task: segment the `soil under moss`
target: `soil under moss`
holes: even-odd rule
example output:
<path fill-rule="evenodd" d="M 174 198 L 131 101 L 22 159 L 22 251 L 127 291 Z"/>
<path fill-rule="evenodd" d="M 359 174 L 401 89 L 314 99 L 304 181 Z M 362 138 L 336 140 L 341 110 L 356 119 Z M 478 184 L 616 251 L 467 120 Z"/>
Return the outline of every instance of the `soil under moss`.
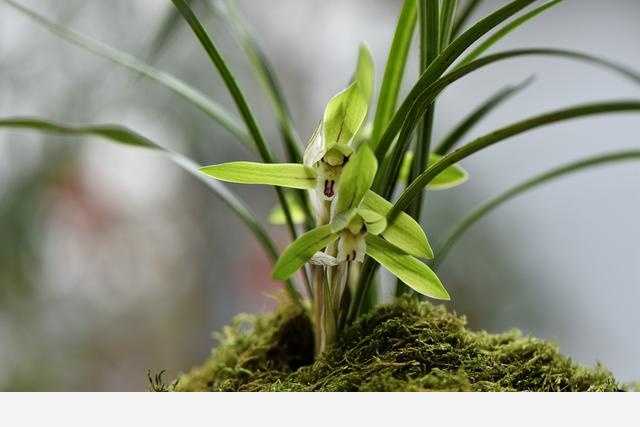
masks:
<path fill-rule="evenodd" d="M 466 318 L 448 312 L 444 308 L 406 298 L 379 307 L 350 326 L 336 344 L 314 361 L 312 327 L 308 317 L 301 309 L 285 305 L 272 314 L 255 317 L 241 316 L 219 336 L 220 344 L 204 364 L 179 377 L 169 389 L 176 391 L 418 391 L 429 390 L 474 391 L 616 391 L 621 389 L 609 371 L 600 365 L 592 369 L 575 364 L 567 357 L 560 354 L 554 344 L 534 338 L 524 337 L 516 330 L 501 334 L 469 331 L 466 327 Z"/>

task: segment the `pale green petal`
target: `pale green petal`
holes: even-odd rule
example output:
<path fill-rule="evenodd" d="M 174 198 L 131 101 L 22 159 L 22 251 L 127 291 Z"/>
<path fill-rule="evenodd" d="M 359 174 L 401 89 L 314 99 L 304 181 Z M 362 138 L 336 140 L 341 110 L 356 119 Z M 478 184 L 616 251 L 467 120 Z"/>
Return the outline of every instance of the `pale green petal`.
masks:
<path fill-rule="evenodd" d="M 375 81 L 374 63 L 370 52 L 365 44 L 361 43 L 359 48 L 358 61 L 354 78 L 359 84 L 367 104 L 370 105 L 371 100 L 373 93 Z"/>
<path fill-rule="evenodd" d="M 367 144 L 363 144 L 360 148 L 350 159 L 343 169 L 339 184 L 335 209 L 335 213 L 340 213 L 359 206 L 363 198 L 371 186 L 377 170 L 377 161 L 374 154 Z"/>
<path fill-rule="evenodd" d="M 366 227 L 368 233 L 376 235 L 381 234 L 385 230 L 387 226 L 386 217 L 374 211 L 368 209 L 358 208 L 357 213 L 362 219 Z"/>
<path fill-rule="evenodd" d="M 456 164 L 455 164 L 448 167 L 436 176 L 427 186 L 428 189 L 435 190 L 441 190 L 451 188 L 464 183 L 468 178 L 468 173 L 463 168 Z M 429 167 L 438 162 L 443 157 L 436 154 L 430 154 L 428 165 Z"/>
<path fill-rule="evenodd" d="M 382 234 L 386 240 L 411 255 L 428 259 L 433 258 L 433 252 L 424 231 L 416 221 L 404 212 L 401 212 L 387 227 Z M 386 217 L 393 205 L 388 201 L 372 191 L 368 191 L 365 196 L 361 207 L 374 211 Z"/>
<path fill-rule="evenodd" d="M 309 231 L 302 235 L 288 246 L 279 258 L 273 270 L 272 277 L 276 280 L 285 280 L 292 275 L 314 256 L 314 254 L 333 242 L 338 238 L 338 234 L 332 233 L 330 225 L 325 225 Z"/>
<path fill-rule="evenodd" d="M 366 237 L 366 253 L 379 263 L 399 279 L 420 294 L 436 299 L 447 300 L 451 298 L 435 273 L 426 265 L 417 259 L 405 253 L 401 250 L 378 236 L 368 234 Z"/>
<path fill-rule="evenodd" d="M 300 189 L 311 189 L 315 188 L 317 179 L 317 174 L 312 168 L 299 164 L 270 164 L 240 161 L 202 167 L 200 171 L 205 174 L 219 180 L 237 183 L 250 184 L 261 184 Z"/>
<path fill-rule="evenodd" d="M 356 209 L 350 209 L 335 215 L 331 222 L 331 228 L 333 232 L 338 232 L 346 228 L 354 217 L 356 213 Z"/>
<path fill-rule="evenodd" d="M 330 100 L 325 110 L 322 127 L 323 135 L 324 151 L 327 151 L 336 144 L 348 144 L 361 126 L 367 114 L 367 101 L 360 88 L 358 82 L 354 82 L 346 89 L 339 93 Z"/>

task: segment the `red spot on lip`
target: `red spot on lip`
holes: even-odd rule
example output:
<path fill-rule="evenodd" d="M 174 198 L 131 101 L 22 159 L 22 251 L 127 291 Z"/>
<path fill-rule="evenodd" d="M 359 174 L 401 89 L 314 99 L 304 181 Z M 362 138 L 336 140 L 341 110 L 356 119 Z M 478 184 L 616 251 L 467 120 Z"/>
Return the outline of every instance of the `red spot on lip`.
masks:
<path fill-rule="evenodd" d="M 325 180 L 324 185 L 324 195 L 327 197 L 333 197 L 334 195 L 334 190 L 333 188 L 335 181 L 331 180 Z"/>

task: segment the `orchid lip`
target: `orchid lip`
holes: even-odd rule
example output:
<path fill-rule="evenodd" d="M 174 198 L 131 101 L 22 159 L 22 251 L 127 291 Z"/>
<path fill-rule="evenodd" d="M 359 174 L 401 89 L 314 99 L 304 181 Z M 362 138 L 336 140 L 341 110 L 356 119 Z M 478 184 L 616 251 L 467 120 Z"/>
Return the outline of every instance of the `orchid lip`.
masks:
<path fill-rule="evenodd" d="M 331 198 L 335 195 L 333 186 L 334 188 L 335 181 L 333 180 L 325 180 L 324 185 L 324 195 L 329 198 Z"/>

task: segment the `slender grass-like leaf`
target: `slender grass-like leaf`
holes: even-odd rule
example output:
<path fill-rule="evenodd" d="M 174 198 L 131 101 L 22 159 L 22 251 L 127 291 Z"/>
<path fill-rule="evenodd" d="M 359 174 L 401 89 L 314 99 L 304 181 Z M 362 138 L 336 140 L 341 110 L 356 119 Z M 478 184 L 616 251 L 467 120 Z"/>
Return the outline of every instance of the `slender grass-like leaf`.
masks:
<path fill-rule="evenodd" d="M 510 86 L 503 88 L 474 110 L 467 116 L 453 129 L 449 133 L 434 150 L 434 154 L 443 155 L 450 151 L 472 128 L 496 108 L 509 99 L 514 95 L 529 86 L 534 79 L 531 77 L 516 86 Z"/>
<path fill-rule="evenodd" d="M 491 47 L 510 33 L 531 19 L 561 2 L 563 0 L 553 0 L 533 10 L 514 20 L 502 28 L 492 35 L 485 41 L 475 48 L 459 62 L 458 66 L 464 66 L 479 57 Z"/>
<path fill-rule="evenodd" d="M 150 46 L 147 50 L 146 57 L 148 61 L 152 63 L 155 61 L 179 27 L 182 22 L 181 16 L 174 7 L 170 7 L 168 11 L 165 14 L 158 30 L 149 45 Z M 186 0 L 190 5 L 198 0 Z"/>
<path fill-rule="evenodd" d="M 439 40 L 440 44 L 439 51 L 443 50 L 447 47 L 451 40 L 455 18 L 456 13 L 458 6 L 458 0 L 445 0 L 447 1 L 442 1 L 440 13 L 440 33 Z"/>
<path fill-rule="evenodd" d="M 231 28 L 239 43 L 249 60 L 258 79 L 265 91 L 276 113 L 279 125 L 287 152 L 289 162 L 302 162 L 301 140 L 294 127 L 288 107 L 284 96 L 272 67 L 264 52 L 249 31 L 236 6 L 234 0 L 218 0 L 213 3 L 215 11 L 219 13 Z"/>
<path fill-rule="evenodd" d="M 178 153 L 172 151 L 125 127 L 114 125 L 74 125 L 52 121 L 34 117 L 12 117 L 0 119 L 0 127 L 30 130 L 66 136 L 95 136 L 107 139 L 114 142 L 126 145 L 142 147 L 158 150 L 166 154 L 173 162 L 205 184 L 240 218 L 253 234 L 258 242 L 272 259 L 275 262 L 278 258 L 278 252 L 272 240 L 251 211 L 234 193 L 221 183 L 207 177 L 199 171 L 199 166 L 190 159 Z M 291 282 L 287 282 L 286 289 L 289 294 L 295 301 L 299 302 L 303 299 Z"/>
<path fill-rule="evenodd" d="M 440 44 L 439 40 L 440 34 L 440 23 L 439 0 L 419 0 L 419 24 L 420 70 L 421 74 L 428 69 L 440 52 Z M 431 143 L 435 108 L 434 103 L 425 111 L 419 126 L 415 147 L 415 154 L 411 170 L 411 178 L 416 176 L 427 167 L 428 159 L 431 148 Z M 407 213 L 415 219 L 419 220 L 422 206 L 422 195 L 419 195 L 407 210 Z M 389 193 L 384 196 L 390 196 Z"/>
<path fill-rule="evenodd" d="M 439 93 L 452 83 L 480 68 L 496 62 L 512 58 L 531 55 L 554 56 L 583 61 L 603 66 L 630 79 L 636 84 L 640 83 L 640 75 L 633 71 L 612 62 L 590 55 L 572 51 L 555 49 L 524 49 L 504 52 L 486 56 L 478 59 L 445 75 L 429 86 L 423 86 L 424 82 L 420 82 L 412 89 L 413 97 L 411 105 L 403 111 L 404 115 L 400 115 L 400 109 L 390 123 L 378 146 L 378 151 L 381 151 L 383 146 L 391 143 L 398 129 L 400 133 L 398 140 L 391 155 L 387 157 L 380 170 L 385 174 L 378 174 L 373 189 L 384 197 L 388 197 L 391 193 L 413 130 L 420 122 L 420 117 L 430 106 Z M 421 90 L 415 90 L 418 86 L 422 86 Z M 383 153 L 376 152 L 377 157 Z"/>
<path fill-rule="evenodd" d="M 454 37 L 461 33 L 466 23 L 475 10 L 479 7 L 483 0 L 467 0 L 463 8 L 461 8 L 460 12 L 454 21 L 454 24 L 452 30 L 452 37 Z M 446 3 L 449 0 L 445 0 Z"/>
<path fill-rule="evenodd" d="M 68 42 L 143 75 L 170 90 L 194 105 L 216 121 L 252 151 L 256 150 L 248 133 L 236 119 L 221 106 L 191 86 L 173 76 L 144 63 L 130 55 L 103 44 L 79 33 L 66 28 L 10 0 L 0 0 L 52 33 Z"/>
<path fill-rule="evenodd" d="M 495 27 L 536 0 L 514 0 L 477 23 L 457 38 L 431 62 L 428 68 L 423 72 L 418 81 L 391 120 L 380 140 L 376 138 L 377 144 L 372 146 L 380 163 L 382 161 L 394 139 L 400 123 L 397 123 L 397 117 L 404 118 L 407 114 L 422 88 L 427 87 L 437 80 L 456 59 L 470 46 L 481 37 Z M 403 152 L 407 149 L 397 145 L 395 149 Z"/>
<path fill-rule="evenodd" d="M 218 71 L 238 109 L 263 160 L 267 163 L 276 163 L 272 154 L 244 95 L 216 45 L 204 27 L 185 0 L 171 0 L 190 27 L 200 42 L 205 51 Z M 295 226 L 284 194 L 280 188 L 276 187 L 275 190 L 286 217 L 289 231 L 294 240 L 297 236 Z"/>
<path fill-rule="evenodd" d="M 555 179 L 563 177 L 569 174 L 593 167 L 600 166 L 608 163 L 633 160 L 640 160 L 640 150 L 631 150 L 601 155 L 575 162 L 559 167 L 530 179 L 506 191 L 476 208 L 466 216 L 446 234 L 439 245 L 433 265 L 434 270 L 438 267 L 449 253 L 451 248 L 460 237 L 467 229 L 496 208 L 515 197 L 525 192 Z"/>
<path fill-rule="evenodd" d="M 215 165 L 201 167 L 200 170 L 204 174 L 223 181 L 246 184 L 259 184 L 277 186 L 298 189 L 315 189 L 317 182 L 317 173 L 311 168 L 298 163 L 282 164 L 276 164 L 262 163 L 239 161 L 241 162 L 231 162 Z"/>
<path fill-rule="evenodd" d="M 309 231 L 302 235 L 287 247 L 278 260 L 274 268 L 272 275 L 275 280 L 283 280 L 287 279 L 302 267 L 313 255 L 338 239 L 338 235 L 331 230 L 331 226 L 327 224 Z"/>
<path fill-rule="evenodd" d="M 530 118 L 500 129 L 479 138 L 445 156 L 438 162 L 426 170 L 407 187 L 396 202 L 388 216 L 389 221 L 407 206 L 411 201 L 432 179 L 449 166 L 485 148 L 516 135 L 549 124 L 581 117 L 599 114 L 618 112 L 640 112 L 640 101 L 617 101 L 619 102 L 599 103 L 580 106 L 557 111 Z"/>
<path fill-rule="evenodd" d="M 366 235 L 367 250 L 367 254 L 374 259 L 399 279 L 420 294 L 433 298 L 443 300 L 448 300 L 451 298 L 437 276 L 429 267 L 415 258 L 405 253 L 390 243 L 379 237 L 371 234 Z"/>
<path fill-rule="evenodd" d="M 409 50 L 415 27 L 417 18 L 417 0 L 405 0 L 398 20 L 392 43 L 390 48 L 382 81 L 376 110 L 370 142 L 372 148 L 375 149 L 378 141 L 383 132 L 394 113 L 403 76 Z"/>

